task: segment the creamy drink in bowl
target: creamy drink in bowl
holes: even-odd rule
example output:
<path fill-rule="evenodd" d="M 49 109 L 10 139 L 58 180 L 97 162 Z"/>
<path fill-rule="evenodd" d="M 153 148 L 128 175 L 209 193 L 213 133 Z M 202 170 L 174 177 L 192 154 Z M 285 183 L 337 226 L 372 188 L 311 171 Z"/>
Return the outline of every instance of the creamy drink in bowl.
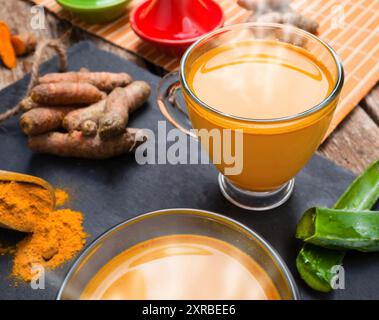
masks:
<path fill-rule="evenodd" d="M 123 252 L 108 262 L 87 285 L 81 296 L 85 300 L 145 299 L 149 300 L 166 299 L 224 299 L 279 300 L 280 296 L 273 282 L 263 269 L 252 258 L 233 246 L 223 241 L 208 237 L 196 235 L 172 235 L 156 238 L 143 242 Z M 200 284 L 205 284 L 199 289 Z"/>
<path fill-rule="evenodd" d="M 98 238 L 83 252 L 66 277 L 58 295 L 58 299 L 76 299 L 95 300 L 120 299 L 124 300 L 137 299 L 192 299 L 197 300 L 224 299 L 250 299 L 267 300 L 298 299 L 298 294 L 295 282 L 283 261 L 270 244 L 252 230 L 236 221 L 222 215 L 201 210 L 177 208 L 157 211 L 137 216 L 112 228 Z"/>
<path fill-rule="evenodd" d="M 246 23 L 227 27 L 209 34 L 190 47 L 182 59 L 180 72 L 166 77 L 161 83 L 158 103 L 165 116 L 175 125 L 189 133 L 173 114 L 173 108 L 165 97 L 170 88 L 180 85 L 192 127 L 191 134 L 197 136 L 203 146 L 208 152 L 211 160 L 220 172 L 219 179 L 220 188 L 225 197 L 235 204 L 246 209 L 257 210 L 264 210 L 276 207 L 288 199 L 293 189 L 294 177 L 313 155 L 321 142 L 328 128 L 335 110 L 343 83 L 343 68 L 335 52 L 326 44 L 317 37 L 297 28 L 283 25 Z"/>

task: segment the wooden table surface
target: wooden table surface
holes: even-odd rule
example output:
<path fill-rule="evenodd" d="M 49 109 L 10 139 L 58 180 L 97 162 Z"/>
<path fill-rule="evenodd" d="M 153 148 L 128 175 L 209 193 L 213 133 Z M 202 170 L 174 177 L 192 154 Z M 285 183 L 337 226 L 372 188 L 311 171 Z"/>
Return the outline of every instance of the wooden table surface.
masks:
<path fill-rule="evenodd" d="M 318 152 L 336 163 L 357 173 L 361 172 L 365 166 L 374 160 L 379 159 L 379 83 L 377 85 L 332 134 L 323 144 Z M 57 38 L 70 31 L 69 39 L 66 39 L 66 45 L 71 45 L 76 42 L 89 39 L 95 42 L 98 47 L 112 52 L 126 59 L 131 60 L 149 69 L 154 72 L 159 72 L 159 69 L 147 64 L 140 58 L 99 38 L 90 35 L 86 32 L 72 26 L 68 22 L 62 21 L 47 12 L 46 17 L 46 30 L 33 31 L 41 38 Z M 30 9 L 32 5 L 28 1 L 14 0 L 0 0 L 0 18 L 6 21 L 14 32 L 30 31 L 30 20 L 32 16 Z M 10 71 L 0 65 L 0 90 L 8 85 L 21 78 L 30 71 L 31 62 L 34 57 L 30 56 L 19 60 L 18 66 L 14 70 Z M 48 53 L 46 59 L 50 57 Z"/>

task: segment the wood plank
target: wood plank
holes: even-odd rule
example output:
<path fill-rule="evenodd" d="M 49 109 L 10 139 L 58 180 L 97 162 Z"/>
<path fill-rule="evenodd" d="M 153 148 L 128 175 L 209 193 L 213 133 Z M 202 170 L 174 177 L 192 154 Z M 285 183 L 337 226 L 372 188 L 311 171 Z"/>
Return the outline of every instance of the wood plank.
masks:
<path fill-rule="evenodd" d="M 379 82 L 375 87 L 366 97 L 364 102 L 365 102 L 363 106 L 366 111 L 375 122 L 378 126 L 379 124 Z"/>
<path fill-rule="evenodd" d="M 319 152 L 339 165 L 349 169 L 358 174 L 370 163 L 375 160 L 379 159 L 379 127 L 359 105 L 332 134 L 320 148 Z"/>

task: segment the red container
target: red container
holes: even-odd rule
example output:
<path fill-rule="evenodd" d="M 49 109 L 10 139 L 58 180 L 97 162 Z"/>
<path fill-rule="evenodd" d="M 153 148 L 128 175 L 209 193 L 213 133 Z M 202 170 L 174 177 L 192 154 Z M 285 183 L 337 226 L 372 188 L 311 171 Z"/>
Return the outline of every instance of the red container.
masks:
<path fill-rule="evenodd" d="M 171 55 L 177 56 L 182 55 L 189 46 L 203 35 L 224 25 L 224 14 L 222 9 L 214 0 L 148 0 L 135 8 L 131 14 L 130 20 L 131 26 L 136 34 L 141 38 L 157 47 L 160 50 Z"/>

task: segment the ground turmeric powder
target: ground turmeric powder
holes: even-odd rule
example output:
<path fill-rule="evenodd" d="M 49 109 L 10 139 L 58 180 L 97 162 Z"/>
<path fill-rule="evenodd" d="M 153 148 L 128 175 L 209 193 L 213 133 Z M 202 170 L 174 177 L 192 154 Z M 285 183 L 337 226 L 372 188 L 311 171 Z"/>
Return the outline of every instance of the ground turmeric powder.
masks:
<path fill-rule="evenodd" d="M 38 221 L 36 220 L 44 220 L 48 217 L 51 205 L 51 199 L 49 195 L 49 191 L 41 187 L 38 187 L 34 184 L 10 182 L 0 182 L 0 221 L 7 222 L 6 224 L 16 230 L 22 230 L 28 232 L 33 232 L 35 225 Z"/>
<path fill-rule="evenodd" d="M 51 212 L 46 220 L 42 223 L 36 224 L 34 232 L 18 243 L 14 257 L 14 263 L 12 273 L 13 276 L 28 281 L 35 276 L 32 271 L 33 266 L 39 265 L 47 269 L 53 269 L 74 257 L 76 253 L 81 250 L 85 243 L 86 236 L 82 227 L 83 217 L 81 213 L 73 211 L 69 209 L 63 209 Z"/>
<path fill-rule="evenodd" d="M 74 255 L 80 251 L 85 244 L 86 234 L 83 229 L 83 215 L 79 212 L 73 211 L 69 209 L 64 209 L 52 211 L 51 206 L 49 192 L 41 187 L 33 184 L 14 182 L 0 182 L 0 221 L 4 221 L 8 225 L 12 226 L 16 229 L 28 230 L 29 232 L 25 238 L 17 244 L 13 251 L 14 259 L 12 275 L 23 280 L 28 281 L 32 280 L 35 276 L 32 268 L 35 266 L 41 266 L 47 269 L 53 269 L 74 257 Z M 56 190 L 57 205 L 62 206 L 69 196 L 62 190 Z M 4 250 L 3 248 L 2 253 L 10 253 Z"/>
<path fill-rule="evenodd" d="M 56 207 L 60 207 L 64 205 L 69 199 L 69 195 L 68 194 L 65 190 L 61 189 L 55 189 L 55 193 Z"/>

